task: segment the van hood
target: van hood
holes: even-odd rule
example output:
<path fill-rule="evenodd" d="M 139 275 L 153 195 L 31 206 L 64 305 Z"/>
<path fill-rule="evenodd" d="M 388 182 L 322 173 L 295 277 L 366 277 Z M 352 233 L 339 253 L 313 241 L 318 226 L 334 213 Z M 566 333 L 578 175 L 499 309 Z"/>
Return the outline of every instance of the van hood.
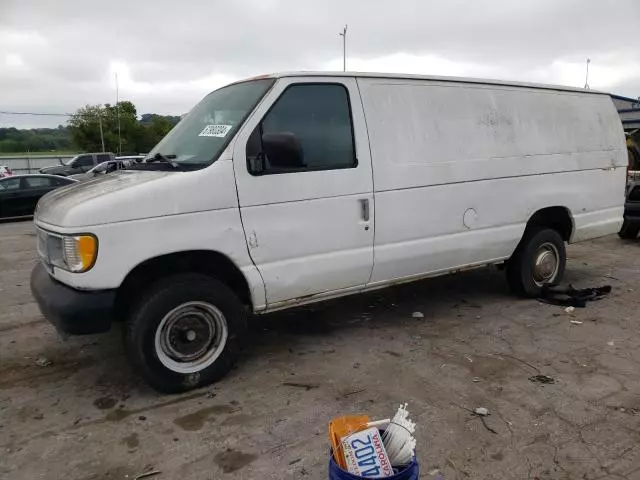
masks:
<path fill-rule="evenodd" d="M 151 171 L 130 171 L 124 170 L 57 189 L 43 196 L 38 203 L 35 213 L 35 221 L 62 227 L 81 227 L 98 224 L 132 220 L 152 215 L 171 214 L 171 194 L 164 189 L 155 188 L 155 184 L 172 175 L 181 175 L 181 172 Z"/>

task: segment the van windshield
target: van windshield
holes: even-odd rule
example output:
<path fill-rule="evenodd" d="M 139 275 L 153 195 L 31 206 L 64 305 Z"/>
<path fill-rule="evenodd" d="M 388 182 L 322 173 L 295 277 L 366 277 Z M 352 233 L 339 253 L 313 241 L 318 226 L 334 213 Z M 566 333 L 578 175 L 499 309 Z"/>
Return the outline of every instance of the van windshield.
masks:
<path fill-rule="evenodd" d="M 249 114 L 272 85 L 275 79 L 260 79 L 230 85 L 217 90 L 209 94 L 190 111 L 149 153 L 146 158 L 151 160 L 158 154 L 164 157 L 170 158 L 172 162 L 190 169 L 202 168 L 214 162 Z M 144 163 L 135 166 L 139 168 L 144 168 Z"/>

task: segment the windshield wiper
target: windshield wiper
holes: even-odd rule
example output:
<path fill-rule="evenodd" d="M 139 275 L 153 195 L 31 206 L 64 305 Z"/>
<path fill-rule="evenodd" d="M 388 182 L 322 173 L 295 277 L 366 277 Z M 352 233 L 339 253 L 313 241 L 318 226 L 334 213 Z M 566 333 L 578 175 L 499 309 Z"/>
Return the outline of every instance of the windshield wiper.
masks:
<path fill-rule="evenodd" d="M 178 157 L 174 154 L 170 154 L 164 155 L 159 152 L 152 157 L 148 157 L 144 159 L 144 163 L 151 163 L 156 161 L 166 163 L 170 165 L 176 169 L 181 169 L 180 165 L 172 160 Z"/>

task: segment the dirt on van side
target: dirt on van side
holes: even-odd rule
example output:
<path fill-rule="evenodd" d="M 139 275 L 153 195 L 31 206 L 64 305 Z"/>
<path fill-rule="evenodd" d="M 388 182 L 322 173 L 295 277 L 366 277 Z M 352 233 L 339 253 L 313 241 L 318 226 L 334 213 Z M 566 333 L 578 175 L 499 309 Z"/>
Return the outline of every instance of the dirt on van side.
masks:
<path fill-rule="evenodd" d="M 447 479 L 640 479 L 640 281 L 640 241 L 625 242 L 614 236 L 568 247 L 567 282 L 579 287 L 613 285 L 610 296 L 567 314 L 565 308 L 509 296 L 502 272 L 488 268 L 425 281 L 285 313 L 254 319 L 242 360 L 227 378 L 212 387 L 170 397 L 154 392 L 133 375 L 125 362 L 119 328 L 105 335 L 60 339 L 40 314 L 29 292 L 29 273 L 36 259 L 34 231 L 31 222 L 0 223 L 0 478 L 10 480 L 37 479 L 135 479 L 140 473 L 157 472 L 152 479 L 326 479 L 328 456 L 327 421 L 333 416 L 363 412 L 375 418 L 389 417 L 405 401 L 417 424 L 418 455 L 423 478 L 435 478 L 438 471 Z M 489 409 L 485 422 L 469 412 L 477 407 Z"/>

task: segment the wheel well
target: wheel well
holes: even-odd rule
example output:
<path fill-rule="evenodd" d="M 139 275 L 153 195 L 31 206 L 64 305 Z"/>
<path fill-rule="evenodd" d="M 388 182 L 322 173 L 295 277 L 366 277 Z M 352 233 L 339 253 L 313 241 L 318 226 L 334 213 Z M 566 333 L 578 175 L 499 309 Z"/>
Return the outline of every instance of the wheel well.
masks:
<path fill-rule="evenodd" d="M 527 229 L 534 227 L 540 227 L 542 226 L 551 228 L 557 231 L 565 241 L 569 241 L 573 231 L 573 222 L 570 214 L 567 208 L 558 206 L 554 206 L 539 210 L 533 214 L 527 223 Z"/>
<path fill-rule="evenodd" d="M 179 273 L 199 273 L 211 276 L 223 282 L 237 295 L 241 302 L 251 308 L 251 298 L 250 289 L 245 277 L 235 264 L 226 256 L 218 252 L 212 251 L 187 251 L 169 254 L 149 259 L 138 265 L 127 275 L 118 290 L 116 298 L 116 307 L 119 317 L 123 318 L 127 311 L 147 286 L 160 278 Z"/>

